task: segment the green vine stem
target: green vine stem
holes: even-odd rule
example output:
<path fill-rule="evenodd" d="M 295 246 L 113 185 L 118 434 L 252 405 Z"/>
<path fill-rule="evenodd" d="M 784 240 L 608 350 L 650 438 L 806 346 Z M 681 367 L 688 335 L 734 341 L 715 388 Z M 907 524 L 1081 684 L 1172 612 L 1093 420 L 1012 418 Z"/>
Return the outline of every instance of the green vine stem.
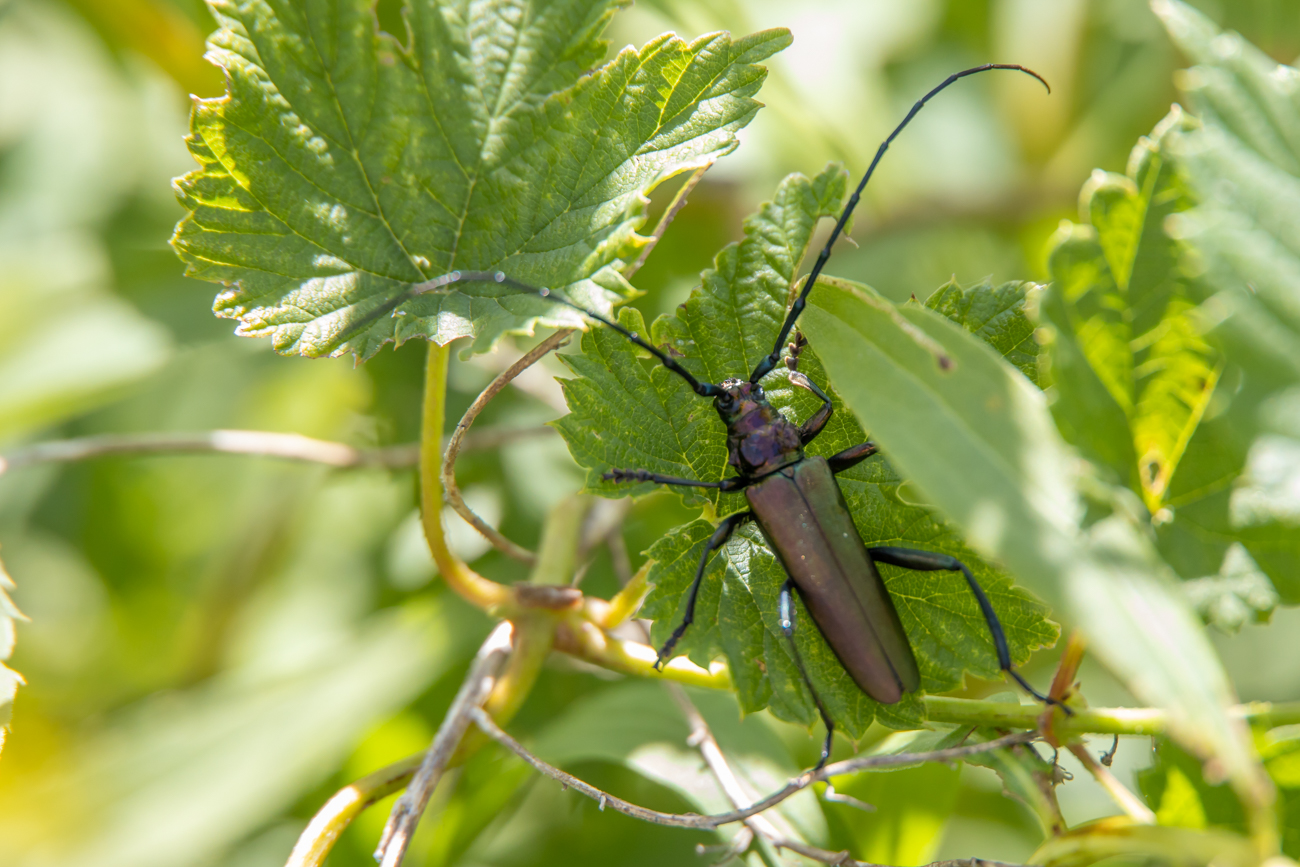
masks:
<path fill-rule="evenodd" d="M 940 696 L 925 696 L 927 719 L 931 721 L 1008 728 L 1035 729 L 1043 712 L 1042 706 Z M 1165 710 L 1153 708 L 1072 708 L 1074 715 L 1067 717 L 1057 713 L 1052 728 L 1059 734 L 1109 734 L 1154 736 L 1164 734 L 1168 727 L 1168 715 Z M 1300 702 L 1269 703 L 1255 702 L 1236 706 L 1229 710 L 1230 715 L 1257 727 L 1269 728 L 1300 723 Z"/>
<path fill-rule="evenodd" d="M 445 423 L 446 382 L 451 345 L 440 346 L 431 340 L 429 344 L 423 407 L 419 470 L 422 525 L 430 550 L 443 578 L 452 589 L 476 607 L 489 611 L 496 611 L 511 600 L 509 589 L 476 573 L 452 553 L 446 542 L 441 517 L 443 502 L 441 475 L 443 430 Z"/>

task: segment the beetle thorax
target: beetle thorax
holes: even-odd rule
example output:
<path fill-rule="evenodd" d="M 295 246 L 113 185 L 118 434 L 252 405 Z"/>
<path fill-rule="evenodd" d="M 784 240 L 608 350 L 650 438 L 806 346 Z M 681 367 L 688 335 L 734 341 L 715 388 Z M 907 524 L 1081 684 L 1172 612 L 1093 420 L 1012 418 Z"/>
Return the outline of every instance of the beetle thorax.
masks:
<path fill-rule="evenodd" d="M 728 431 L 729 464 L 740 474 L 746 476 L 762 475 L 798 461 L 804 456 L 798 428 L 783 417 L 767 400 L 761 386 L 740 380 L 725 380 L 720 385 L 724 393 L 714 399 L 714 404 Z"/>

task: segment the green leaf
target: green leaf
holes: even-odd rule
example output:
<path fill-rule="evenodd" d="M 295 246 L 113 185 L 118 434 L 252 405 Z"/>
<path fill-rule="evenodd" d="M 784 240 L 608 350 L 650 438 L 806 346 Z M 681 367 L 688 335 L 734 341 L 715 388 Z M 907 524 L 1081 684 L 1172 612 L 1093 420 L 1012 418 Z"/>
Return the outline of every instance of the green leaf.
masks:
<path fill-rule="evenodd" d="M 863 773 L 833 780 L 837 794 L 855 798 L 875 807 L 870 813 L 850 804 L 827 802 L 822 806 L 834 830 L 836 824 L 854 858 L 877 864 L 927 864 L 934 860 L 959 795 L 961 772 L 960 766 L 932 763 L 885 773 Z"/>
<path fill-rule="evenodd" d="M 931 295 L 924 306 L 942 314 L 985 341 L 1033 382 L 1038 385 L 1038 344 L 1034 336 L 1035 326 L 1025 312 L 1028 293 L 1038 288 L 1035 284 L 1018 281 L 1007 282 L 995 287 L 988 281 L 962 288 L 955 279 Z"/>
<path fill-rule="evenodd" d="M 1114 513 L 1081 531 L 1082 512 L 1074 491 L 1073 463 L 1052 424 L 1043 394 L 972 334 L 930 311 L 913 305 L 898 310 L 867 287 L 829 278 L 813 295 L 800 325 L 821 352 L 832 382 L 902 474 L 914 482 L 936 509 L 964 530 L 966 540 L 985 557 L 1000 563 L 1082 627 L 1094 652 L 1140 699 L 1171 710 L 1172 734 L 1203 758 L 1215 757 L 1241 791 L 1263 798 L 1251 750 L 1226 712 L 1235 697 L 1218 659 L 1136 513 L 1116 496 Z"/>
<path fill-rule="evenodd" d="M 1057 396 L 1052 408 L 1066 436 L 1089 457 L 1112 470 L 1119 480 L 1141 495 L 1153 515 L 1163 507 L 1170 483 L 1207 407 L 1219 375 L 1221 360 L 1206 342 L 1193 315 L 1192 291 L 1179 266 L 1181 247 L 1166 231 L 1167 218 L 1188 208 L 1191 203 L 1168 152 L 1168 141 L 1189 123 L 1177 108 L 1134 148 L 1125 176 L 1096 171 L 1079 196 L 1084 225 L 1064 224 L 1051 243 L 1050 264 L 1054 285 L 1040 310 L 1056 332 L 1050 355 Z"/>
<path fill-rule="evenodd" d="M 1300 603 L 1300 521 L 1295 514 L 1270 514 L 1268 509 L 1238 507 L 1251 480 L 1239 477 L 1254 439 L 1271 426 L 1261 415 L 1271 395 L 1300 382 L 1300 314 L 1296 313 L 1300 282 L 1300 128 L 1300 71 L 1277 63 L 1236 34 L 1222 32 L 1199 12 L 1180 2 L 1161 2 L 1154 6 L 1177 46 L 1198 64 L 1178 78 L 1201 122 L 1178 132 L 1169 145 L 1199 203 L 1194 209 L 1177 215 L 1171 227 L 1198 254 L 1205 319 L 1235 367 L 1232 390 L 1215 420 L 1188 445 L 1207 469 L 1181 498 L 1174 514 L 1184 527 L 1161 528 L 1162 546 L 1169 551 L 1182 544 L 1193 552 L 1193 572 L 1179 565 L 1185 576 L 1211 572 L 1233 542 L 1242 542 L 1287 603 Z M 1280 432 L 1293 438 L 1300 435 L 1292 424 Z"/>
<path fill-rule="evenodd" d="M 1138 823 L 1126 816 L 1112 816 L 1083 824 L 1046 840 L 1026 861 L 1046 867 L 1086 867 L 1098 863 L 1114 863 L 1118 860 L 1128 863 L 1154 862 L 1185 865 L 1189 867 L 1247 867 L 1260 863 L 1257 850 L 1249 839 L 1237 834 L 1216 830 L 1203 830 Z"/>
<path fill-rule="evenodd" d="M 639 468 L 681 477 L 711 480 L 728 475 L 724 428 L 711 404 L 696 397 L 678 377 L 657 364 L 645 365 L 627 340 L 607 330 L 593 330 L 582 337 L 583 356 L 562 356 L 578 377 L 563 383 L 571 414 L 555 423 L 579 463 L 589 468 L 588 487 L 610 497 L 645 492 L 653 486 L 614 485 L 599 478 L 609 468 Z M 843 169 L 833 165 L 813 181 L 794 174 L 781 184 L 773 200 L 745 221 L 745 239 L 723 250 L 687 303 L 672 315 L 659 318 L 651 332 L 656 345 L 668 347 L 693 374 L 713 382 L 747 374 L 770 349 L 783 318 L 788 295 L 818 217 L 836 215 L 846 187 Z M 700 663 L 727 657 L 743 708 L 749 713 L 769 706 L 779 718 L 812 723 L 817 711 L 777 622 L 777 599 L 786 575 L 756 527 L 743 527 L 710 563 L 697 605 L 696 621 L 678 648 Z M 1035 648 L 1051 644 L 1058 634 L 1042 606 L 977 557 L 956 533 L 907 496 L 902 481 L 886 461 L 874 458 L 837 477 L 861 537 L 869 545 L 896 545 L 950 553 L 966 562 L 988 591 L 1007 631 L 1014 658 L 1022 663 Z M 882 566 L 881 571 L 919 660 L 923 688 L 934 693 L 957 687 L 963 670 L 996 677 L 998 670 L 993 644 L 976 602 L 959 574 L 914 572 Z M 801 606 L 795 640 L 816 690 L 836 722 L 855 738 L 875 719 L 896 727 L 916 726 L 923 720 L 920 699 L 911 695 L 895 706 L 882 706 L 866 696 L 848 676 Z M 703 519 L 675 530 L 651 547 L 653 590 L 643 610 L 654 622 L 652 640 L 662 643 L 681 619 L 689 586 L 713 525 Z M 792 385 L 781 367 L 762 383 L 771 402 L 790 418 L 804 420 L 816 410 L 820 401 Z M 851 415 L 839 410 L 808 451 L 828 456 L 867 439 Z M 800 356 L 800 370 L 818 383 L 826 381 L 818 355 L 810 346 Z M 717 515 L 745 508 L 741 494 L 711 495 Z M 644 334 L 638 313 L 623 310 L 622 325 Z M 687 489 L 683 499 L 698 504 L 705 496 Z"/>
<path fill-rule="evenodd" d="M 1218 574 L 1189 580 L 1183 586 L 1193 605 L 1204 620 L 1226 633 L 1236 633 L 1248 620 L 1267 622 L 1280 599 L 1266 575 L 1261 572 L 1243 545 L 1234 542 L 1229 548 Z"/>
<path fill-rule="evenodd" d="M 1155 747 L 1155 760 L 1150 767 L 1138 772 L 1138 781 L 1143 796 L 1156 813 L 1160 825 L 1202 829 L 1211 826 L 1227 828 L 1244 834 L 1248 831 L 1241 805 L 1230 788 L 1222 785 L 1212 786 L 1204 780 L 1200 762 L 1166 738 L 1158 738 Z"/>
<path fill-rule="evenodd" d="M 1257 737 L 1257 745 L 1266 770 L 1280 793 L 1279 815 L 1281 828 L 1283 852 L 1293 859 L 1300 858 L 1300 727 L 1288 726 L 1272 730 Z"/>
<path fill-rule="evenodd" d="M 969 763 L 995 770 L 1003 784 L 1003 791 L 1006 796 L 1022 803 L 1040 824 L 1044 838 L 1059 834 L 1067 828 L 1057 800 L 1055 789 L 1058 782 L 1056 764 L 1043 760 L 1033 745 L 1022 744 L 972 756 Z M 964 742 L 986 742 L 1000 737 L 1002 733 L 989 729 L 980 729 Z"/>
<path fill-rule="evenodd" d="M 603 311 L 632 292 L 617 270 L 646 243 L 636 232 L 644 218 L 648 191 L 672 175 L 708 164 L 736 147 L 736 132 L 751 120 L 760 104 L 753 100 L 766 72 L 756 64 L 790 43 L 788 31 L 774 29 L 736 40 L 717 32 L 688 43 L 668 33 L 595 69 L 608 47 L 599 38 L 619 0 L 429 4 L 408 6 L 409 47 L 377 29 L 371 3 L 364 0 L 211 0 L 220 28 L 211 38 L 209 56 L 228 74 L 228 94 L 195 104 L 188 144 L 201 167 L 177 181 L 178 194 L 191 215 L 179 224 L 173 243 L 191 275 L 227 284 L 214 305 L 218 315 L 239 319 L 239 334 L 272 337 L 277 351 L 314 356 L 351 352 L 366 359 L 387 341 L 423 336 L 442 344 L 470 335 L 481 352 L 505 332 L 530 332 L 536 323 L 574 328 L 582 317 L 549 301 L 478 284 L 403 301 L 392 316 L 385 315 L 408 286 L 457 269 L 502 269 L 518 280 L 562 290 L 575 301 Z"/>

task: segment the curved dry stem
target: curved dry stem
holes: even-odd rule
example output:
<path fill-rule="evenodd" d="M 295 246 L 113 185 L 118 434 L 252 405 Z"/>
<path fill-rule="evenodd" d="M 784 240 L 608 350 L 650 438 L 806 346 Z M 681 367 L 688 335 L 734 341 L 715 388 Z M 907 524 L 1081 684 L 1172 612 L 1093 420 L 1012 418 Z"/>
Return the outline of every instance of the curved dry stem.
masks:
<path fill-rule="evenodd" d="M 612 807 L 617 811 L 653 824 L 702 830 L 713 830 L 723 825 L 743 821 L 768 810 L 814 783 L 836 776 L 870 768 L 902 767 L 923 762 L 949 761 L 1035 740 L 1040 736 L 1035 732 L 1024 732 L 1010 735 L 988 742 L 919 753 L 866 756 L 830 764 L 819 770 L 810 770 L 791 780 L 782 789 L 744 808 L 725 813 L 710 815 L 665 813 L 636 805 L 613 796 L 553 766 L 532 754 L 502 729 L 482 709 L 474 708 L 469 711 L 470 718 L 487 735 L 513 752 L 539 772 L 572 788 L 606 806 Z"/>
<path fill-rule="evenodd" d="M 415 464 L 415 450 L 407 445 L 375 449 L 361 449 L 342 443 L 327 441 L 292 433 L 244 430 L 212 430 L 202 432 L 114 434 L 38 443 L 0 457 L 0 473 L 36 464 L 73 462 L 109 456 L 199 453 L 235 454 L 324 464 L 335 468 L 409 466 Z"/>
<path fill-rule="evenodd" d="M 490 401 L 514 379 L 548 353 L 564 344 L 575 329 L 562 329 L 544 340 L 499 375 L 481 392 L 462 417 L 451 436 L 444 453 L 441 468 L 441 481 L 447 501 L 460 516 L 503 553 L 521 562 L 531 565 L 536 562 L 536 554 L 512 541 L 490 526 L 465 503 L 455 479 L 454 468 L 469 429 Z"/>
<path fill-rule="evenodd" d="M 365 468 L 402 469 L 417 466 L 419 459 L 419 443 L 411 443 L 372 448 L 361 448 L 344 443 L 317 439 L 294 433 L 250 430 L 217 429 L 191 432 L 145 432 L 125 434 L 108 434 L 35 443 L 0 456 L 0 474 L 45 463 L 67 463 L 116 456 L 156 456 L 186 454 L 234 455 L 269 458 L 320 464 L 340 469 Z M 554 429 L 547 425 L 528 428 L 487 428 L 465 438 L 462 451 L 487 450 L 517 439 L 552 433 Z"/>
<path fill-rule="evenodd" d="M 479 711 L 492 692 L 498 675 L 513 646 L 513 625 L 503 621 L 490 634 L 475 657 L 469 672 L 404 795 L 394 804 L 375 854 L 382 867 L 398 867 L 401 863 L 410 839 L 432 793 L 469 727 L 472 714 Z"/>

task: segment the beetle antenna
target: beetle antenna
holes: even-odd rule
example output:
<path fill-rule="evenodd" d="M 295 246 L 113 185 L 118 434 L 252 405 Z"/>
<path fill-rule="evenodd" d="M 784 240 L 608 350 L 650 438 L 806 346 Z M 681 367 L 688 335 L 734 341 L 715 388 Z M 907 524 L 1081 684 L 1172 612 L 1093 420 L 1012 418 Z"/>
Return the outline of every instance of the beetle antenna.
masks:
<path fill-rule="evenodd" d="M 723 392 L 719 386 L 696 379 L 692 374 L 666 353 L 653 345 L 635 332 L 630 331 L 614 321 L 575 303 L 547 288 L 533 286 L 513 279 L 500 271 L 463 271 L 457 270 L 428 281 L 413 285 L 402 295 L 385 305 L 389 309 L 393 309 L 406 297 L 439 292 L 458 283 L 473 282 L 495 283 L 522 292 L 551 300 L 577 311 L 611 328 L 654 356 L 668 369 L 682 377 L 699 396 L 713 397 Z"/>
<path fill-rule="evenodd" d="M 806 300 L 831 254 L 832 248 L 842 233 L 875 169 L 892 142 L 930 99 L 961 78 L 991 70 L 1016 70 L 1031 76 L 1041 82 L 1050 94 L 1050 86 L 1039 74 L 1023 66 L 1011 64 L 987 64 L 958 72 L 951 75 L 916 102 L 902 121 L 881 144 L 867 170 L 842 212 L 808 276 L 798 297 L 790 309 L 775 342 L 772 352 L 761 360 L 749 378 L 749 383 L 756 383 L 775 367 L 780 358 L 780 353 L 795 322 L 806 305 Z"/>

